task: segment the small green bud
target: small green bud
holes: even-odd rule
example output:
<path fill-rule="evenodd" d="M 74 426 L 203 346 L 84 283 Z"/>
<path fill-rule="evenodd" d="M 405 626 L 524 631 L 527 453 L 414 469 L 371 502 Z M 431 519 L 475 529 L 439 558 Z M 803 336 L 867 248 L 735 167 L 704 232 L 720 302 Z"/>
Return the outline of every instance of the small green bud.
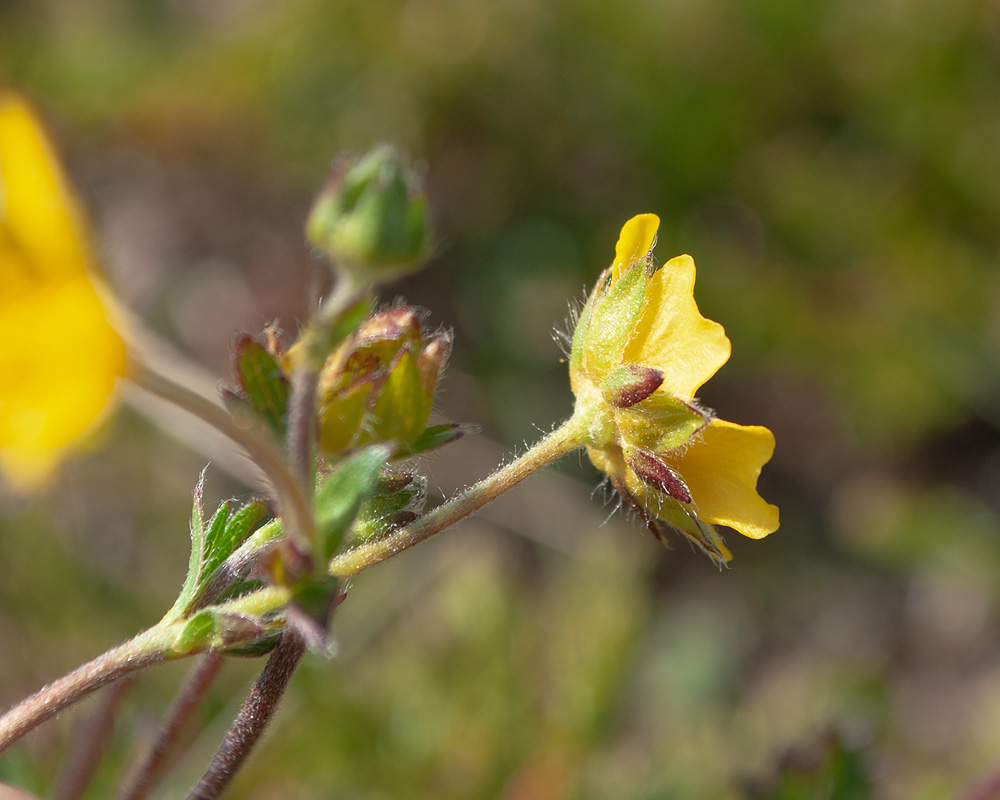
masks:
<path fill-rule="evenodd" d="M 310 244 L 328 256 L 337 268 L 365 281 L 385 281 L 416 270 L 422 265 L 431 250 L 432 238 L 426 197 L 422 189 L 420 176 L 392 145 L 380 145 L 358 160 L 340 156 L 334 163 L 326 183 L 315 201 L 306 225 L 306 235 Z"/>
<path fill-rule="evenodd" d="M 383 472 L 379 488 L 363 502 L 353 523 L 350 533 L 352 542 L 369 541 L 385 535 L 415 519 L 423 504 L 426 497 L 426 479 L 409 471 L 386 468 Z"/>

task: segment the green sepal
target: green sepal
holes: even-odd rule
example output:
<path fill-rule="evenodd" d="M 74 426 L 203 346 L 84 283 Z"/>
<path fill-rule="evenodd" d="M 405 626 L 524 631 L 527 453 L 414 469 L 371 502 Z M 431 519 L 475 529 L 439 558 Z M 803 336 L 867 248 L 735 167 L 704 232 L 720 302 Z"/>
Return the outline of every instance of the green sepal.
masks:
<path fill-rule="evenodd" d="M 371 396 L 376 387 L 372 381 L 364 381 L 356 384 L 334 395 L 329 401 L 322 404 L 319 409 L 320 427 L 319 439 L 321 448 L 325 454 L 337 454 L 356 446 L 362 435 L 362 426 L 365 421 Z"/>
<path fill-rule="evenodd" d="M 280 436 L 284 435 L 290 389 L 289 383 L 275 358 L 260 343 L 248 336 L 244 336 L 237 341 L 235 348 L 236 369 L 243 395 L 253 410 L 264 419 L 273 432 Z"/>
<path fill-rule="evenodd" d="M 732 560 L 732 555 L 714 526 L 698 519 L 695 513 L 683 504 L 669 497 L 663 496 L 663 501 L 657 512 L 658 519 L 652 521 L 649 528 L 662 542 L 667 543 L 662 529 L 668 527 L 680 533 L 713 561 L 720 569 Z"/>
<path fill-rule="evenodd" d="M 622 438 L 636 447 L 656 453 L 665 453 L 682 445 L 709 422 L 708 416 L 693 406 L 665 393 L 655 392 L 644 400 L 629 407 L 615 411 L 615 418 Z"/>
<path fill-rule="evenodd" d="M 398 459 L 407 458 L 434 450 L 468 435 L 472 435 L 478 432 L 479 428 L 475 425 L 462 423 L 447 423 L 426 428 L 413 442 L 400 448 L 393 454 L 392 459 Z"/>
<path fill-rule="evenodd" d="M 388 377 L 377 392 L 363 431 L 373 441 L 398 440 L 405 443 L 416 439 L 426 426 L 433 402 L 433 396 L 425 392 L 417 364 L 417 357 L 408 349 L 404 348 L 399 351 L 388 369 Z"/>
<path fill-rule="evenodd" d="M 649 279 L 644 269 L 629 269 L 613 282 L 603 295 L 595 298 L 595 303 L 588 325 L 588 332 L 582 344 L 588 369 L 599 375 L 608 372 L 614 364 L 619 363 L 626 344 L 632 336 L 643 307 Z"/>
<path fill-rule="evenodd" d="M 354 519 L 363 500 L 377 488 L 379 476 L 391 452 L 388 446 L 382 445 L 363 449 L 339 464 L 334 471 L 324 478 L 316 492 L 315 503 L 318 540 L 317 564 L 324 567 L 340 546 L 346 532 Z"/>
<path fill-rule="evenodd" d="M 589 336 L 589 331 L 595 303 L 597 303 L 601 294 L 604 290 L 604 285 L 611 271 L 607 270 L 598 278 L 597 285 L 577 318 L 571 345 L 570 361 L 572 370 L 579 371 L 582 367 L 583 351 Z"/>

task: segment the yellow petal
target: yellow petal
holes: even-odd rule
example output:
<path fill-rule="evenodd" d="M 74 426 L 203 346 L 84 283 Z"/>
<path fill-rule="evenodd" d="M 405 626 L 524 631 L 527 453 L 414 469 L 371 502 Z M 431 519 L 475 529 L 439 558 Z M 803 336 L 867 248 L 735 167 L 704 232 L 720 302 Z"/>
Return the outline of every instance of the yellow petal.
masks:
<path fill-rule="evenodd" d="M 41 286 L 35 291 L 13 297 L 4 294 L 0 300 L 0 313 L 9 337 L 0 351 L 0 466 L 16 489 L 32 489 L 44 480 L 60 459 L 64 450 L 92 428 L 105 412 L 113 393 L 116 378 L 125 372 L 126 354 L 121 339 L 108 322 L 105 310 L 85 274 L 75 279 Z M 4 270 L 4 260 L 0 256 L 0 277 Z"/>
<path fill-rule="evenodd" d="M 612 270 L 612 281 L 617 280 L 621 273 L 631 265 L 634 261 L 643 257 L 651 250 L 655 242 L 659 219 L 655 214 L 642 214 L 634 217 L 627 221 L 621 230 L 619 239 L 616 246 L 616 255 Z"/>
<path fill-rule="evenodd" d="M 766 428 L 759 426 L 743 426 L 715 419 L 705 428 L 698 439 L 690 444 L 679 454 L 669 453 L 668 462 L 683 478 L 693 498 L 693 505 L 699 518 L 706 522 L 728 526 L 749 537 L 759 539 L 775 531 L 779 524 L 779 508 L 764 501 L 756 491 L 756 483 L 762 467 L 772 456 L 775 444 L 773 434 Z"/>
<path fill-rule="evenodd" d="M 117 378 L 125 373 L 126 355 L 122 340 L 108 321 L 106 311 L 89 277 L 90 255 L 81 213 L 47 137 L 27 104 L 16 94 L 0 91 L 0 314 L 8 334 L 0 354 L 0 468 L 17 489 L 33 489 L 50 473 L 66 449 L 95 425 L 108 406 Z"/>
<path fill-rule="evenodd" d="M 671 259 L 654 274 L 648 285 L 645 306 L 636 327 L 636 332 L 625 348 L 624 362 L 654 367 L 665 373 L 661 391 L 685 400 L 692 399 L 700 386 L 712 376 L 729 358 L 731 346 L 722 326 L 701 316 L 694 299 L 695 265 L 691 256 L 684 255 Z"/>
<path fill-rule="evenodd" d="M 81 212 L 63 174 L 54 150 L 28 105 L 17 94 L 0 91 L 0 248 L 21 252 L 36 279 L 47 280 L 78 275 L 86 270 L 89 260 L 89 251 Z"/>

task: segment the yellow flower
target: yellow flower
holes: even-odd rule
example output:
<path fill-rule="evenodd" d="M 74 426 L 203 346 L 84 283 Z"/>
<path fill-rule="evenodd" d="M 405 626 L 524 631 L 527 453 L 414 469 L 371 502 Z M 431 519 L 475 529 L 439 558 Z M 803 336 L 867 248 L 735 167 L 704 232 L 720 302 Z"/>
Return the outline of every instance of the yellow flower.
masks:
<path fill-rule="evenodd" d="M 12 485 L 22 490 L 35 487 L 48 476 L 65 450 L 87 432 L 107 408 L 117 377 L 124 373 L 126 358 L 124 344 L 109 322 L 91 279 L 92 258 L 81 211 L 43 129 L 25 101 L 15 93 L 0 91 L 0 312 L 5 328 L 4 348 L 0 348 L 0 469 Z"/>
<path fill-rule="evenodd" d="M 721 325 L 702 317 L 694 300 L 695 262 L 688 256 L 678 256 L 657 269 L 651 257 L 659 221 L 655 215 L 644 214 L 627 221 L 621 232 L 612 266 L 603 273 L 581 313 L 574 334 L 570 362 L 571 384 L 577 399 L 577 412 L 588 421 L 588 456 L 658 538 L 663 538 L 665 526 L 676 528 L 720 564 L 732 558 L 712 524 L 726 525 L 749 537 L 760 539 L 778 528 L 778 508 L 765 502 L 756 491 L 757 476 L 774 451 L 774 436 L 761 426 L 743 426 L 717 419 L 694 401 L 695 392 L 730 358 L 730 343 Z"/>

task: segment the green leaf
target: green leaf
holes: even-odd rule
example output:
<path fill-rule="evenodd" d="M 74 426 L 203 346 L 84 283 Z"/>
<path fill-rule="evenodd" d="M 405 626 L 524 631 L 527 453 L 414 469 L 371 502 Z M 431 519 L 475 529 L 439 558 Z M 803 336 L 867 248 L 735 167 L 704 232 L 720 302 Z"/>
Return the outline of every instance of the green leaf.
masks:
<path fill-rule="evenodd" d="M 218 586 L 212 586 L 213 579 L 225 562 L 251 534 L 257 523 L 267 515 L 269 510 L 265 503 L 252 502 L 231 513 L 232 501 L 222 502 L 207 526 L 204 519 L 203 498 L 205 475 L 204 469 L 195 488 L 190 530 L 191 534 L 191 551 L 187 574 L 179 596 L 164 619 L 171 620 L 183 619 L 199 606 L 213 601 L 204 597 L 207 589 L 209 595 L 234 595 L 233 588 L 225 585 L 228 581 L 224 581 Z M 241 576 L 234 574 L 233 579 L 240 581 Z"/>
<path fill-rule="evenodd" d="M 387 446 L 381 445 L 364 449 L 339 464 L 336 469 L 322 481 L 315 495 L 316 520 L 319 539 L 318 565 L 325 565 L 340 545 L 345 533 L 355 517 L 362 501 L 375 491 L 382 470 L 391 452 Z"/>
<path fill-rule="evenodd" d="M 249 336 L 244 336 L 236 343 L 235 352 L 236 368 L 242 390 L 251 407 L 262 417 L 273 431 L 281 437 L 284 433 L 290 386 L 275 358 L 260 344 Z"/>
<path fill-rule="evenodd" d="M 168 611 L 164 619 L 177 619 L 181 617 L 188 604 L 197 592 L 201 560 L 205 538 L 204 517 L 202 505 L 206 468 L 201 473 L 195 488 L 190 526 L 191 548 L 188 570 L 180 593 L 172 608 Z"/>
<path fill-rule="evenodd" d="M 220 507 L 205 539 L 201 573 L 203 581 L 207 580 L 230 555 L 242 544 L 256 524 L 268 514 L 269 510 L 267 505 L 261 502 L 248 503 L 230 516 L 228 501 Z M 217 521 L 224 508 L 227 513 L 220 526 Z"/>
<path fill-rule="evenodd" d="M 478 426 L 460 423 L 447 423 L 426 428 L 413 443 L 396 451 L 393 455 L 392 459 L 400 459 L 410 457 L 436 449 L 461 438 L 466 435 L 472 435 L 478 432 Z"/>

